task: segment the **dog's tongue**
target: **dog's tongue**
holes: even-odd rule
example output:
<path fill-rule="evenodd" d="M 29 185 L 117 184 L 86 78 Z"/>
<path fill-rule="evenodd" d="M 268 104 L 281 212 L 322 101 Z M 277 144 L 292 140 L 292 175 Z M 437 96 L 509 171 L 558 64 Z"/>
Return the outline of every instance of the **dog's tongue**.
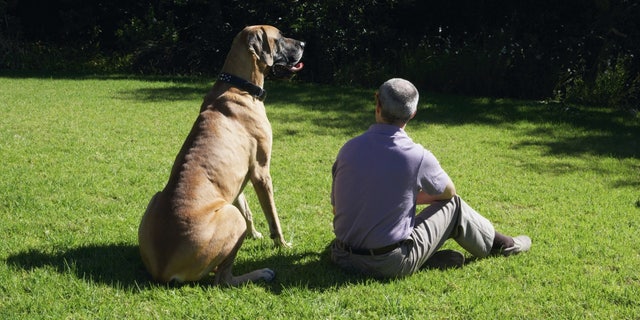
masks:
<path fill-rule="evenodd" d="M 304 67 L 304 64 L 302 62 L 298 62 L 297 64 L 290 68 L 290 71 L 295 72 L 299 71 L 300 70 Z"/>

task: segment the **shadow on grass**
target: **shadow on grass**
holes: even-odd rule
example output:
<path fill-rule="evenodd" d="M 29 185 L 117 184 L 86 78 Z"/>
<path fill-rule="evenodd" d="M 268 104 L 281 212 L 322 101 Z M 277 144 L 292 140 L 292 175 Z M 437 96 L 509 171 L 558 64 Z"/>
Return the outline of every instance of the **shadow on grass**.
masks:
<path fill-rule="evenodd" d="M 72 273 L 78 278 L 94 282 L 126 288 L 145 287 L 148 280 L 142 262 L 139 257 L 138 247 L 124 244 L 107 244 L 105 245 L 91 245 L 63 250 L 46 250 L 55 252 L 46 252 L 42 250 L 34 249 L 12 255 L 7 258 L 7 265 L 29 271 L 40 268 L 51 268 L 59 273 Z"/>
<path fill-rule="evenodd" d="M 202 85 L 194 84 L 187 85 L 175 85 L 171 87 L 153 88 L 148 88 L 122 91 L 118 93 L 120 98 L 126 100 L 142 100 L 152 102 L 179 101 L 184 100 L 195 100 L 203 98 L 207 91 Z M 194 105 L 194 110 L 198 109 L 200 105 Z"/>
<path fill-rule="evenodd" d="M 311 122 L 314 126 L 308 129 L 313 133 L 321 135 L 333 129 L 337 129 L 349 134 L 354 134 L 365 130 L 374 119 L 372 105 L 373 91 L 354 88 L 344 88 L 338 89 L 329 86 L 305 84 L 290 82 L 273 81 L 266 84 L 267 97 L 264 103 L 267 111 L 282 107 L 298 109 L 300 112 L 272 112 L 269 116 L 272 123 L 286 123 Z M 118 98 L 126 100 L 150 102 L 167 101 L 194 101 L 193 110 L 199 109 L 201 101 L 211 88 L 212 82 L 180 82 L 172 83 L 165 87 L 159 87 L 151 86 L 147 88 L 128 89 L 118 92 Z"/>
<path fill-rule="evenodd" d="M 515 147 L 540 146 L 546 147 L 548 155 L 579 157 L 586 154 L 619 158 L 640 158 L 640 119 L 627 111 L 588 107 L 570 106 L 558 103 L 481 98 L 473 98 L 458 96 L 435 95 L 422 100 L 430 107 L 419 112 L 415 120 L 429 123 L 442 124 L 450 126 L 469 124 L 473 124 L 509 127 L 517 123 L 527 122 L 537 126 L 522 133 L 524 140 Z"/>
<path fill-rule="evenodd" d="M 540 146 L 546 147 L 550 155 L 572 156 L 577 157 L 587 154 L 619 158 L 640 158 L 640 119 L 625 111 L 572 106 L 556 103 L 502 99 L 478 98 L 426 93 L 421 94 L 420 108 L 416 117 L 409 125 L 422 124 L 438 124 L 452 126 L 472 124 L 509 127 L 517 123 L 526 122 L 533 124 L 553 125 L 551 129 L 535 128 L 522 133 L 527 138 L 515 147 Z M 309 131 L 318 135 L 333 133 L 337 130 L 348 136 L 356 135 L 367 129 L 374 119 L 373 114 L 375 88 L 367 89 L 271 81 L 265 85 L 268 94 L 265 103 L 267 110 L 281 106 L 287 106 L 300 111 L 269 115 L 273 123 L 310 122 L 314 125 Z M 128 99 L 150 101 L 170 101 L 186 99 L 198 100 L 194 108 L 199 107 L 199 101 L 208 91 L 211 85 L 203 82 L 189 84 L 183 82 L 168 87 L 136 89 L 122 94 Z M 574 132 L 558 131 L 560 126 L 574 128 Z"/>
<path fill-rule="evenodd" d="M 619 158 L 640 158 L 640 118 L 622 110 L 614 111 L 606 109 L 569 106 L 563 104 L 503 99 L 479 98 L 429 93 L 426 88 L 419 88 L 421 93 L 419 113 L 409 126 L 421 123 L 454 126 L 469 124 L 508 126 L 518 123 L 565 125 L 574 128 L 575 132 L 533 129 L 522 133 L 526 138 L 515 147 L 543 146 L 550 155 L 578 157 L 587 154 Z M 277 115 L 271 118 L 272 122 L 310 122 L 314 125 L 308 132 L 315 134 L 335 134 L 336 130 L 348 136 L 363 132 L 373 121 L 373 95 L 376 88 L 363 89 L 341 86 L 331 86 L 267 80 L 265 86 L 268 93 L 265 103 L 267 109 L 285 105 L 300 111 Z M 85 79 L 114 80 L 134 80 L 152 83 L 164 82 L 166 86 L 151 85 L 147 88 L 127 89 L 117 93 L 118 97 L 125 100 L 154 102 L 169 101 L 194 100 L 194 110 L 199 109 L 201 100 L 215 81 L 215 77 L 180 77 L 162 76 L 66 74 L 58 75 L 18 72 L 11 73 L 3 72 L 1 76 L 11 78 L 37 78 L 81 80 Z"/>
<path fill-rule="evenodd" d="M 364 284 L 373 282 L 380 283 L 387 283 L 397 280 L 389 279 L 372 278 L 361 273 L 344 271 L 331 262 L 330 257 L 330 247 L 326 246 L 321 252 L 309 252 L 282 256 L 275 254 L 265 259 L 241 263 L 233 268 L 239 273 L 266 267 L 272 268 L 276 273 L 276 277 L 273 282 L 263 284 L 274 294 L 280 294 L 290 288 L 299 288 L 320 292 L 351 284 Z M 439 270 L 431 269 L 430 267 L 424 267 L 418 272 L 440 272 L 445 269 Z M 464 265 L 468 265 L 476 262 L 476 258 L 470 258 L 466 260 Z"/>
<path fill-rule="evenodd" d="M 330 260 L 329 247 L 325 247 L 322 251 L 316 252 L 290 253 L 283 251 L 279 253 L 275 252 L 267 258 L 241 262 L 234 265 L 234 273 L 239 274 L 253 270 L 268 267 L 276 272 L 276 278 L 271 282 L 262 284 L 274 294 L 280 294 L 284 290 L 292 288 L 299 288 L 317 291 L 323 291 L 350 284 L 363 283 L 369 281 L 374 281 L 385 282 L 389 280 L 370 279 L 361 274 L 346 272 L 334 265 Z"/>
<path fill-rule="evenodd" d="M 9 256 L 6 261 L 9 267 L 31 271 L 41 268 L 51 269 L 61 274 L 71 274 L 79 279 L 135 292 L 164 285 L 152 281 L 145 269 L 140 258 L 137 246 L 125 244 L 112 244 L 108 245 L 92 245 L 64 250 L 51 253 L 36 249 L 26 251 Z M 270 283 L 260 282 L 256 285 L 264 286 L 277 295 L 288 288 L 297 287 L 318 290 L 324 290 L 351 283 L 366 281 L 366 278 L 360 275 L 344 273 L 329 261 L 328 252 L 285 253 L 274 250 L 269 258 L 248 262 L 237 262 L 234 266 L 234 274 L 239 274 L 266 267 L 271 268 L 276 272 L 276 278 Z M 213 274 L 196 283 L 187 283 L 182 285 L 213 285 Z"/>
<path fill-rule="evenodd" d="M 140 258 L 137 246 L 125 244 L 113 244 L 109 245 L 91 245 L 50 253 L 35 249 L 12 255 L 8 257 L 7 262 L 8 266 L 29 271 L 41 268 L 49 268 L 61 274 L 71 274 L 80 279 L 129 291 L 138 292 L 155 287 L 166 286 L 170 287 L 195 285 L 200 286 L 213 285 L 213 275 L 203 278 L 200 282 L 192 283 L 163 285 L 152 281 L 145 269 Z M 346 285 L 371 282 L 387 282 L 392 280 L 375 279 L 356 273 L 345 272 L 331 262 L 329 256 L 329 247 L 319 252 L 307 252 L 299 253 L 273 250 L 268 258 L 242 262 L 236 262 L 234 266 L 234 274 L 239 274 L 266 267 L 270 268 L 276 272 L 276 278 L 271 282 L 260 282 L 255 285 L 266 287 L 273 294 L 280 294 L 285 290 L 292 288 L 323 291 Z M 430 272 L 428 269 L 420 272 Z"/>

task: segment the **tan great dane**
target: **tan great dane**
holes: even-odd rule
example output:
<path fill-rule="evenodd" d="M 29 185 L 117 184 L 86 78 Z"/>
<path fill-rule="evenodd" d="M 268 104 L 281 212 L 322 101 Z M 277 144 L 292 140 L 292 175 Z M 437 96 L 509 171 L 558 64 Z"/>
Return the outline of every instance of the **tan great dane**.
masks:
<path fill-rule="evenodd" d="M 176 158 L 168 181 L 164 189 L 153 196 L 140 223 L 138 237 L 142 259 L 148 271 L 155 280 L 163 282 L 178 281 L 195 281 L 215 271 L 215 283 L 235 286 L 242 283 L 263 279 L 270 282 L 276 274 L 268 268 L 256 270 L 240 276 L 232 276 L 232 265 L 246 234 L 250 232 L 255 237 L 262 237 L 253 226 L 251 212 L 242 192 L 247 182 L 251 180 L 268 223 L 271 236 L 277 246 L 289 246 L 283 236 L 273 197 L 273 188 L 269 170 L 272 141 L 272 133 L 262 100 L 265 94 L 263 87 L 265 74 L 270 71 L 276 76 L 288 76 L 302 68 L 301 60 L 305 42 L 283 37 L 277 28 L 270 26 L 251 26 L 242 30 L 234 39 L 218 80 L 204 99 L 199 115 Z"/>

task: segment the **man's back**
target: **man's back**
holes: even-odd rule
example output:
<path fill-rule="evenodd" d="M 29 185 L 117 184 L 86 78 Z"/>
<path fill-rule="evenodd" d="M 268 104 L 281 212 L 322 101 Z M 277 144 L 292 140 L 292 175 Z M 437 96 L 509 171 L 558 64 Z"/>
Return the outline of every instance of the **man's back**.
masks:
<path fill-rule="evenodd" d="M 412 141 L 400 127 L 390 125 L 376 124 L 363 134 L 347 142 L 341 150 L 333 167 L 334 180 L 332 194 L 332 200 L 337 212 L 334 219 L 335 233 L 340 240 L 355 247 L 366 248 L 382 247 L 406 239 L 411 230 L 415 213 L 415 198 L 418 190 L 416 178 L 424 155 L 424 149 Z"/>

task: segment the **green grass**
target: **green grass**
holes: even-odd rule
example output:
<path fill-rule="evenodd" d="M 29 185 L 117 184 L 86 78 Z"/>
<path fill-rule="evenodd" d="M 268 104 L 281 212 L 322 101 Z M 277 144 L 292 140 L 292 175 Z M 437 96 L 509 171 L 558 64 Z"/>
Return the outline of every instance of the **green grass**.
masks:
<path fill-rule="evenodd" d="M 275 133 L 272 167 L 276 201 L 286 239 L 295 245 L 291 250 L 273 249 L 269 240 L 246 240 L 235 264 L 236 274 L 268 266 L 277 272 L 274 282 L 251 284 L 238 288 L 211 287 L 211 279 L 182 286 L 167 286 L 150 282 L 137 253 L 137 225 L 150 197 L 164 186 L 175 155 L 191 126 L 211 80 L 188 78 L 67 77 L 10 76 L 0 77 L 0 240 L 0 318 L 107 319 L 138 318 L 274 319 L 278 318 L 355 319 L 450 319 L 640 318 L 640 207 L 640 124 L 637 118 L 607 110 L 533 102 L 422 94 L 419 115 L 406 129 L 413 139 L 433 151 L 455 182 L 460 195 L 506 234 L 529 234 L 533 240 L 532 252 L 514 257 L 476 260 L 457 270 L 422 272 L 401 280 L 379 281 L 346 274 L 330 264 L 324 248 L 332 238 L 330 203 L 330 169 L 338 149 L 349 138 L 364 131 L 373 120 L 373 91 L 286 83 L 268 83 L 267 109 Z M 260 232 L 268 233 L 265 221 L 250 186 L 246 192 Z"/>

